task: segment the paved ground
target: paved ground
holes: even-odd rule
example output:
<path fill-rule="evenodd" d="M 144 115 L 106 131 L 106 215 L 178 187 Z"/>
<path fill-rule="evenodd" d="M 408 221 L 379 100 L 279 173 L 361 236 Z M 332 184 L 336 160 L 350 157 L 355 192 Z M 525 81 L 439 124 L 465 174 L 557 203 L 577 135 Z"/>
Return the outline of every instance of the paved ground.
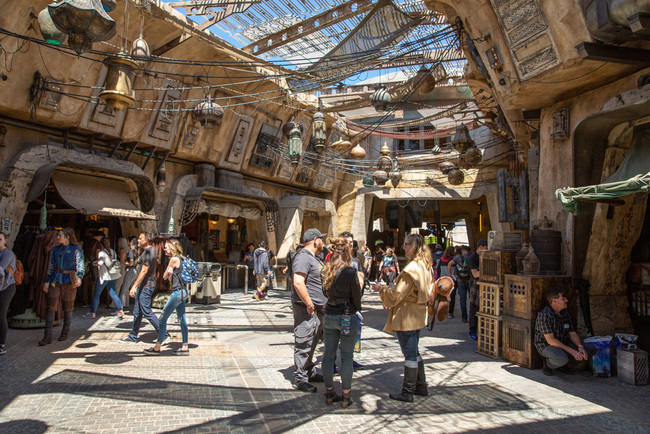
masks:
<path fill-rule="evenodd" d="M 275 293 L 269 302 L 256 302 L 242 293 L 228 292 L 217 306 L 192 305 L 189 309 L 191 357 L 173 357 L 170 350 L 178 345 L 180 332 L 176 323 L 171 326 L 176 339 L 161 357 L 147 357 L 141 352 L 156 338 L 148 324 L 141 344 L 129 345 L 116 342 L 130 330 L 130 316 L 123 320 L 104 315 L 96 320 L 81 319 L 82 309 L 75 312 L 71 340 L 42 347 L 36 346 L 43 330 L 10 330 L 7 355 L 0 357 L 0 432 L 15 433 L 68 432 L 288 432 L 461 432 L 479 430 L 499 432 L 650 432 L 650 387 L 632 387 L 614 379 L 593 378 L 588 374 L 547 377 L 540 370 L 532 371 L 498 360 L 491 360 L 474 352 L 474 341 L 467 340 L 467 327 L 456 318 L 435 326 L 434 333 L 426 331 L 420 345 L 426 362 L 431 395 L 409 404 L 392 401 L 387 395 L 401 386 L 401 355 L 395 337 L 381 331 L 386 316 L 375 294 L 366 295 L 362 352 L 354 358 L 368 368 L 355 373 L 353 381 L 353 406 L 347 409 L 324 404 L 322 383 L 317 394 L 305 394 L 291 389 L 292 359 L 292 316 L 286 292 Z"/>

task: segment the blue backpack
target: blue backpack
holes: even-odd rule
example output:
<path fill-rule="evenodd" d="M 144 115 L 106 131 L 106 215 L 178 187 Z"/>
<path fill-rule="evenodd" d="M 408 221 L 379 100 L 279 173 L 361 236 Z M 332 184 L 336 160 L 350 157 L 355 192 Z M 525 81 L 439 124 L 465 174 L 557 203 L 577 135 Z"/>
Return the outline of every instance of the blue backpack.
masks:
<path fill-rule="evenodd" d="M 181 268 L 180 279 L 182 283 L 186 285 L 196 282 L 198 279 L 198 268 L 196 263 L 193 259 L 189 258 L 181 258 Z"/>

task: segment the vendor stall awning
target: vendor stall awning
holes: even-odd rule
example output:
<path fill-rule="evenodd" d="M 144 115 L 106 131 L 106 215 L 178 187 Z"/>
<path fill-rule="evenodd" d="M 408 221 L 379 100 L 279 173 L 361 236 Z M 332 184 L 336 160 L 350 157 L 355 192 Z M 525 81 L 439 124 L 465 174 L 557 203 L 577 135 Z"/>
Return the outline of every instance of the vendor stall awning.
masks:
<path fill-rule="evenodd" d="M 615 173 L 603 183 L 595 185 L 581 187 L 560 189 L 556 190 L 556 195 L 561 202 L 563 207 L 575 215 L 579 214 L 580 208 L 579 200 L 596 201 L 610 201 L 630 194 L 650 192 L 650 127 L 635 131 L 633 142 L 621 165 Z"/>
<path fill-rule="evenodd" d="M 73 208 L 81 210 L 86 214 L 92 214 L 116 217 L 122 217 L 145 220 L 156 220 L 155 216 L 144 213 L 135 206 L 128 196 L 128 185 L 123 181 L 110 178 L 92 176 L 69 172 L 55 171 L 52 175 L 52 180 L 60 196 L 67 204 Z"/>

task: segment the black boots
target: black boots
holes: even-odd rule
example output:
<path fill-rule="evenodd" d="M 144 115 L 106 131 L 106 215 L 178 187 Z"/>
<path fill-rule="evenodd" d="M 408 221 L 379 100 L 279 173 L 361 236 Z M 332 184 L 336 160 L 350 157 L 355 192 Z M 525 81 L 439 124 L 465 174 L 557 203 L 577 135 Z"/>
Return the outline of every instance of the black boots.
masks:
<path fill-rule="evenodd" d="M 415 391 L 418 373 L 418 368 L 411 368 L 404 366 L 404 376 L 402 390 L 400 394 L 389 394 L 389 398 L 396 400 L 407 402 L 413 402 L 413 395 Z"/>
<path fill-rule="evenodd" d="M 429 395 L 427 387 L 426 378 L 425 367 L 423 361 L 419 361 L 418 364 L 416 385 L 415 389 L 414 394 L 420 396 L 427 396 Z"/>
<path fill-rule="evenodd" d="M 59 338 L 59 341 L 63 341 L 67 340 L 68 337 L 71 324 L 72 315 L 72 311 L 68 311 L 70 312 L 64 312 L 64 323 L 61 334 Z"/>
<path fill-rule="evenodd" d="M 52 330 L 55 314 L 56 313 L 52 311 L 48 311 L 46 315 L 46 326 L 45 330 L 44 337 L 38 344 L 40 346 L 49 345 L 52 341 Z"/>

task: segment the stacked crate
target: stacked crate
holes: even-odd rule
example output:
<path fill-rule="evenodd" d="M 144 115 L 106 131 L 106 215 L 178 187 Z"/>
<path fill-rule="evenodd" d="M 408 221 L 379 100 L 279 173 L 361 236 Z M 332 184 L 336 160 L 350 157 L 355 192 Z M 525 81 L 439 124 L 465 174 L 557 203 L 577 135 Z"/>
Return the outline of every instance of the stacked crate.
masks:
<path fill-rule="evenodd" d="M 504 285 L 504 292 L 503 343 L 502 357 L 505 360 L 533 370 L 542 367 L 542 360 L 534 345 L 534 336 L 535 324 L 538 312 L 548 305 L 546 294 L 552 289 L 563 289 L 568 297 L 570 292 L 571 280 L 570 276 L 531 276 L 506 274 Z"/>
<path fill-rule="evenodd" d="M 501 356 L 502 320 L 504 312 L 504 284 L 505 274 L 515 272 L 516 268 L 515 253 L 499 251 L 485 251 L 480 256 L 480 279 L 478 283 L 479 291 L 479 309 L 477 313 L 477 331 L 478 337 L 477 352 L 492 358 L 497 358 Z"/>

